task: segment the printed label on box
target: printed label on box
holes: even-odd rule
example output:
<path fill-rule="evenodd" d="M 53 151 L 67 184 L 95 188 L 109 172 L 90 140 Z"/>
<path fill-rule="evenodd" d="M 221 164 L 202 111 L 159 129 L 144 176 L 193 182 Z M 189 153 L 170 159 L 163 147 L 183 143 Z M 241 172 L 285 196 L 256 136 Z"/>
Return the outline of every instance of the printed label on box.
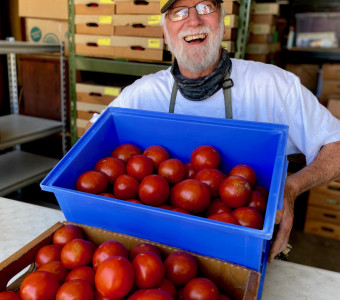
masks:
<path fill-rule="evenodd" d="M 224 25 L 226 26 L 230 26 L 231 22 L 230 21 L 230 16 L 225 16 L 224 21 Z"/>
<path fill-rule="evenodd" d="M 105 4 L 112 4 L 115 2 L 112 0 L 100 0 L 100 3 Z"/>
<path fill-rule="evenodd" d="M 42 36 L 42 32 L 41 32 L 40 28 L 35 26 L 31 29 L 30 34 L 31 39 L 35 42 L 39 42 L 40 41 Z"/>
<path fill-rule="evenodd" d="M 112 22 L 112 16 L 100 16 L 99 21 L 100 24 L 111 24 Z"/>
<path fill-rule="evenodd" d="M 111 39 L 109 38 L 98 38 L 98 45 L 103 46 L 110 46 L 111 42 Z"/>
<path fill-rule="evenodd" d="M 151 15 L 153 16 L 148 16 L 148 25 L 160 24 L 161 16 L 159 15 Z"/>
<path fill-rule="evenodd" d="M 158 39 L 149 39 L 148 42 L 148 48 L 160 48 L 160 40 Z"/>
<path fill-rule="evenodd" d="M 118 96 L 120 92 L 120 89 L 118 88 L 106 87 L 104 90 L 104 94 L 114 96 Z"/>

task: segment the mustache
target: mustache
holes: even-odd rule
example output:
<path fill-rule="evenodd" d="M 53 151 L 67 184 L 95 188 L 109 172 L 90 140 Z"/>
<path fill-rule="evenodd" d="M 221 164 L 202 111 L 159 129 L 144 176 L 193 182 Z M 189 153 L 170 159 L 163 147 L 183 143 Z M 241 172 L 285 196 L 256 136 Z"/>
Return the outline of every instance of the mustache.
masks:
<path fill-rule="evenodd" d="M 200 27 L 193 29 L 185 29 L 181 30 L 178 34 L 178 38 L 184 38 L 185 36 L 201 34 L 207 34 L 211 33 L 211 28 L 208 26 L 200 26 Z"/>

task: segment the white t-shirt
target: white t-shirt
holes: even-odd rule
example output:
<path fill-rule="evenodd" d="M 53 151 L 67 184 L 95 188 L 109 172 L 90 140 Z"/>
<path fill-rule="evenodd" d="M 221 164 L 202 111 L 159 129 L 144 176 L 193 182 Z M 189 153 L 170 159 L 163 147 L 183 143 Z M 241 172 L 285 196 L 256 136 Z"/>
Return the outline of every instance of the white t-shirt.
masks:
<path fill-rule="evenodd" d="M 293 74 L 273 65 L 237 59 L 232 59 L 232 71 L 230 76 L 235 85 L 231 88 L 232 109 L 233 119 L 262 122 L 284 124 L 289 125 L 289 132 L 287 144 L 287 154 L 303 153 L 306 157 L 307 164 L 313 160 L 322 146 L 331 142 L 340 141 L 340 122 L 330 114 L 324 106 L 320 105 L 316 97 L 300 83 L 299 78 Z M 164 112 L 168 112 L 174 80 L 169 68 L 156 73 L 144 76 L 137 80 L 131 85 L 125 88 L 121 93 L 109 106 Z M 178 90 L 174 113 L 181 114 L 223 118 L 225 117 L 223 89 L 204 101 L 191 101 L 183 97 Z M 100 115 L 95 113 L 90 122 L 95 122 Z"/>

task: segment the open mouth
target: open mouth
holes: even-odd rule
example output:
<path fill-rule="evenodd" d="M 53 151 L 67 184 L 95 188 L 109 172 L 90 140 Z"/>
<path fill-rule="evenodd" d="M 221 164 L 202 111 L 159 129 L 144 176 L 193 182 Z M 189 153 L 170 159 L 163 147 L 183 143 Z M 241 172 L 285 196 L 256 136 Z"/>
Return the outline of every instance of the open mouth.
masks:
<path fill-rule="evenodd" d="M 189 35 L 184 37 L 184 40 L 189 43 L 200 43 L 204 41 L 206 39 L 207 35 L 206 33 L 201 33 L 203 34 Z"/>

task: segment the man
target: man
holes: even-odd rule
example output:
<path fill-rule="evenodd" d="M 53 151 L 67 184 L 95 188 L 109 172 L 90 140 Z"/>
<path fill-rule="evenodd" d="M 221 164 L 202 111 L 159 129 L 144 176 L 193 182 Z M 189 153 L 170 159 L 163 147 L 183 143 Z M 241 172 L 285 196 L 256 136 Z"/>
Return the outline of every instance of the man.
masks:
<path fill-rule="evenodd" d="M 306 88 L 302 86 L 296 76 L 275 66 L 257 62 L 234 59 L 230 59 L 227 51 L 220 48 L 224 29 L 224 9 L 219 0 L 161 0 L 162 23 L 165 41 L 175 57 L 174 65 L 169 69 L 142 77 L 130 86 L 124 89 L 117 99 L 109 105 L 129 108 L 222 118 L 226 117 L 243 120 L 286 124 L 290 126 L 286 154 L 303 153 L 306 158 L 307 166 L 287 178 L 284 193 L 284 202 L 282 210 L 277 211 L 276 221 L 280 225 L 268 256 L 269 263 L 279 253 L 286 249 L 293 223 L 295 199 L 302 193 L 312 188 L 340 178 L 340 122 L 331 115 Z M 94 115 L 88 128 L 99 116 Z"/>

